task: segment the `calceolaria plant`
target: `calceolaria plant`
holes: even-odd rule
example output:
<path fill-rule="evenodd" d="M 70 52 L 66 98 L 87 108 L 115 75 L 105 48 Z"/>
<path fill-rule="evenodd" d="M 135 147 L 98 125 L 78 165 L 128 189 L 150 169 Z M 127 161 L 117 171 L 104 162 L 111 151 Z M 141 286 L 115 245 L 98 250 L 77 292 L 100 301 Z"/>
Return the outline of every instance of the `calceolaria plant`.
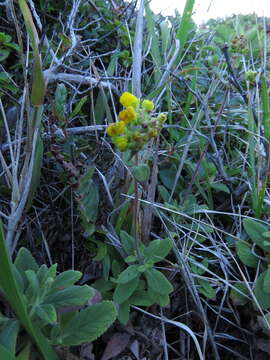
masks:
<path fill-rule="evenodd" d="M 157 137 L 159 131 L 166 120 L 166 114 L 161 114 L 156 117 L 152 117 L 151 114 L 154 108 L 154 103 L 149 100 L 140 101 L 136 96 L 128 92 L 124 92 L 120 98 L 120 102 L 124 109 L 120 111 L 118 117 L 119 121 L 111 124 L 107 127 L 107 134 L 111 137 L 112 141 L 119 150 L 123 152 L 130 149 L 134 153 L 138 152 L 147 143 L 153 138 Z"/>
<path fill-rule="evenodd" d="M 118 318 L 122 323 L 126 323 L 129 318 L 130 305 L 147 306 L 157 304 L 161 306 L 165 306 L 169 304 L 169 294 L 173 291 L 173 287 L 165 275 L 161 271 L 156 269 L 154 265 L 158 262 L 164 261 L 165 258 L 169 253 L 172 247 L 172 242 L 169 238 L 163 239 L 155 239 L 146 244 L 141 241 L 140 236 L 139 222 L 137 217 L 139 212 L 139 184 L 147 180 L 150 170 L 147 164 L 139 163 L 137 153 L 142 149 L 144 145 L 157 136 L 166 120 L 166 114 L 161 114 L 154 116 L 151 114 L 154 108 L 154 103 L 146 99 L 141 101 L 135 96 L 128 92 L 124 92 L 120 98 L 120 102 L 124 109 L 119 112 L 118 118 L 118 122 L 109 125 L 107 129 L 107 134 L 111 137 L 112 141 L 116 148 L 122 152 L 129 151 L 129 160 L 126 164 L 129 166 L 134 179 L 134 206 L 132 207 L 133 215 L 133 224 L 131 228 L 131 234 L 121 229 L 116 231 L 119 235 L 122 248 L 124 255 L 124 262 L 118 261 L 117 266 L 115 260 L 112 269 L 112 277 L 107 281 L 101 280 L 96 282 L 94 286 L 102 292 L 105 297 L 112 298 L 118 306 Z"/>

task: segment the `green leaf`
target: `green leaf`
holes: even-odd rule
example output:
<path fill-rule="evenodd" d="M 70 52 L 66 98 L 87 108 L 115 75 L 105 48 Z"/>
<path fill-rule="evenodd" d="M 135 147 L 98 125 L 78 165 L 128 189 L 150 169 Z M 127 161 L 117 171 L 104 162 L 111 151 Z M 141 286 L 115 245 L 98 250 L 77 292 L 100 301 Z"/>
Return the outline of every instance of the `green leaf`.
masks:
<path fill-rule="evenodd" d="M 138 277 L 140 273 L 138 269 L 139 267 L 139 265 L 131 265 L 122 272 L 120 274 L 117 280 L 117 283 L 120 284 L 125 284 L 131 281 L 137 277 Z"/>
<path fill-rule="evenodd" d="M 162 260 L 168 255 L 171 250 L 173 246 L 173 242 L 170 238 L 166 238 L 164 239 L 160 239 L 152 240 L 149 246 L 144 250 L 144 254 L 150 259 L 154 261 L 154 263 L 158 262 Z"/>
<path fill-rule="evenodd" d="M 37 272 L 39 268 L 37 263 L 36 262 L 29 250 L 23 247 L 21 247 L 17 255 L 14 263 L 17 268 L 20 272 L 20 273 L 24 273 L 27 270 L 32 270 L 35 272 Z"/>
<path fill-rule="evenodd" d="M 252 255 L 251 246 L 245 242 L 241 241 L 238 241 L 236 244 L 236 248 L 237 254 L 243 264 L 251 267 L 256 268 L 258 263 L 258 259 L 253 253 Z"/>
<path fill-rule="evenodd" d="M 235 306 L 245 305 L 248 301 L 248 289 L 246 285 L 245 284 L 241 282 L 238 282 L 234 284 L 234 288 L 232 288 L 230 292 L 230 296 Z M 247 296 L 245 296 L 246 294 Z"/>
<path fill-rule="evenodd" d="M 79 271 L 71 270 L 67 270 L 69 271 L 65 271 L 56 276 L 51 289 L 52 291 L 56 289 L 65 288 L 69 287 L 73 285 L 82 277 L 82 273 Z"/>
<path fill-rule="evenodd" d="M 83 305 L 90 299 L 94 296 L 94 290 L 90 287 L 88 285 L 80 286 L 73 285 L 65 289 L 56 292 L 48 296 L 44 299 L 44 303 L 54 305 L 56 308 L 64 306 L 77 305 Z"/>
<path fill-rule="evenodd" d="M 47 281 L 48 277 L 49 278 L 53 280 L 54 280 L 56 276 L 57 264 L 52 265 L 49 269 L 44 263 L 39 269 L 37 273 L 37 276 L 39 280 L 41 286 L 45 286 L 44 285 Z"/>
<path fill-rule="evenodd" d="M 4 292 L 6 298 L 21 324 L 26 330 L 34 341 L 37 347 L 45 360 L 54 360 L 58 359 L 56 354 L 49 345 L 48 341 L 40 331 L 38 327 L 35 326 L 31 319 L 29 315 L 26 307 L 25 300 L 20 291 L 13 270 L 12 262 L 7 250 L 5 243 L 5 238 L 2 223 L 0 219 L 0 261 L 1 265 L 0 278 L 0 285 Z M 29 257 L 30 260 L 33 261 L 33 257 Z M 19 262 L 19 265 L 23 263 L 24 262 Z M 34 261 L 31 265 L 36 264 Z"/>
<path fill-rule="evenodd" d="M 54 105 L 54 114 L 61 122 L 65 120 L 65 107 L 67 99 L 67 90 L 64 84 L 62 83 L 58 84 L 55 92 Z"/>
<path fill-rule="evenodd" d="M 130 305 L 129 301 L 127 301 L 125 302 L 119 306 L 118 313 L 118 320 L 119 320 L 121 324 L 126 325 L 129 319 L 130 309 Z"/>
<path fill-rule="evenodd" d="M 149 295 L 149 293 L 145 291 L 141 290 L 139 291 L 135 291 L 129 299 L 130 304 L 136 305 L 139 306 L 150 306 L 154 304 L 155 302 Z M 158 295 L 159 297 L 159 294 Z"/>
<path fill-rule="evenodd" d="M 193 273 L 200 275 L 204 274 L 206 270 L 204 269 L 208 268 L 208 259 L 206 258 L 204 258 L 202 262 L 191 263 L 191 265 L 190 266 Z M 199 266 L 200 263 L 203 267 Z M 193 260 L 193 257 L 192 258 Z"/>
<path fill-rule="evenodd" d="M 244 228 L 247 233 L 253 242 L 258 245 L 258 246 L 264 250 L 269 252 L 270 251 L 269 246 L 265 245 L 264 242 L 265 240 L 262 234 L 268 231 L 268 228 L 264 225 L 254 220 L 253 219 L 245 218 L 243 222 Z"/>
<path fill-rule="evenodd" d="M 170 197 L 170 194 L 166 188 L 162 185 L 158 185 L 158 190 L 159 194 L 161 197 L 163 201 L 164 202 L 168 202 Z"/>
<path fill-rule="evenodd" d="M 176 62 L 179 63 L 182 54 L 184 50 L 184 47 L 188 37 L 188 33 L 190 28 L 191 22 L 191 18 L 195 1 L 196 0 L 186 0 L 185 7 L 182 15 L 181 22 L 176 34 L 176 40 L 177 38 L 180 42 L 180 47 Z"/>
<path fill-rule="evenodd" d="M 167 189 L 172 190 L 172 189 L 174 185 L 174 181 L 176 174 L 176 170 L 172 167 L 168 168 L 166 168 L 159 170 L 158 175 L 160 179 L 163 184 Z"/>
<path fill-rule="evenodd" d="M 19 354 L 19 355 L 16 356 L 16 360 L 28 360 L 30 359 L 31 347 L 31 342 L 28 342 L 28 343 Z"/>
<path fill-rule="evenodd" d="M 26 206 L 25 209 L 26 212 L 31 208 L 35 195 L 40 183 L 41 170 L 42 166 L 43 158 L 43 150 L 44 152 L 43 141 L 41 137 L 42 136 L 38 136 L 35 152 L 34 159 L 34 164 L 32 174 L 31 184 Z"/>
<path fill-rule="evenodd" d="M 214 288 L 212 287 L 210 282 L 204 279 L 197 279 L 198 284 L 200 285 L 199 290 L 199 292 L 205 296 L 210 299 L 214 299 L 216 295 L 216 292 Z"/>
<path fill-rule="evenodd" d="M 3 60 L 7 59 L 11 52 L 9 51 L 11 50 L 0 48 L 0 62 L 5 61 Z"/>
<path fill-rule="evenodd" d="M 7 360 L 13 360 L 15 359 L 13 354 L 7 349 L 2 345 L 0 343 L 0 359 Z"/>
<path fill-rule="evenodd" d="M 35 314 L 42 320 L 47 324 L 55 324 L 57 320 L 57 314 L 55 309 L 53 305 L 49 304 L 41 304 L 43 305 L 38 305 L 35 309 Z"/>
<path fill-rule="evenodd" d="M 270 306 L 270 297 L 268 292 L 267 294 L 264 290 L 264 284 L 266 280 L 266 276 L 268 275 L 268 270 L 261 273 L 256 282 L 255 290 L 254 292 L 258 302 L 262 309 L 265 310 L 269 308 Z"/>
<path fill-rule="evenodd" d="M 81 176 L 78 189 L 76 191 L 77 198 L 80 212 L 82 213 L 85 218 L 87 222 L 95 222 L 97 217 L 99 202 L 99 193 L 98 189 L 96 185 L 92 179 L 94 168 L 90 167 L 83 176 Z"/>
<path fill-rule="evenodd" d="M 123 266 L 121 266 L 120 262 L 114 259 L 112 262 L 111 267 L 112 273 L 114 278 L 117 278 L 118 276 L 121 272 L 123 268 Z"/>
<path fill-rule="evenodd" d="M 106 245 L 103 241 L 92 239 L 91 239 L 97 246 L 97 251 L 96 255 L 93 259 L 93 260 L 98 261 L 102 261 L 105 257 L 107 254 L 108 250 L 107 243 Z"/>
<path fill-rule="evenodd" d="M 3 330 L 0 333 L 0 344 L 3 346 L 14 355 L 15 355 L 16 351 L 16 346 L 17 338 L 20 326 L 18 321 L 16 320 L 10 320 L 5 326 Z M 1 357 L 0 357 L 1 360 L 3 358 Z"/>
<path fill-rule="evenodd" d="M 134 247 L 135 239 L 130 235 L 126 232 L 124 231 L 120 231 L 120 235 L 121 243 L 123 247 L 123 248 L 127 254 L 128 255 L 133 255 L 134 253 Z"/>
<path fill-rule="evenodd" d="M 142 182 L 146 181 L 149 178 L 150 170 L 147 164 L 141 164 L 137 166 L 132 166 L 131 169 L 132 174 L 137 181 Z"/>
<path fill-rule="evenodd" d="M 79 312 L 66 324 L 63 330 L 62 337 L 62 344 L 68 346 L 74 346 L 82 344 L 80 343 L 92 342 L 105 332 L 108 328 L 115 321 L 116 317 L 116 311 L 114 306 L 112 302 L 108 301 L 104 301 L 102 302 L 91 306 L 86 309 Z"/>
<path fill-rule="evenodd" d="M 155 292 L 159 294 L 166 295 L 173 291 L 173 287 L 166 277 L 159 271 L 155 269 L 151 269 L 147 270 L 144 274 L 147 280 L 148 287 Z"/>
<path fill-rule="evenodd" d="M 137 288 L 139 283 L 139 275 L 138 277 L 127 283 L 123 284 L 117 284 L 116 288 L 114 292 L 113 299 L 116 303 L 121 304 L 125 302 L 134 292 Z"/>
<path fill-rule="evenodd" d="M 265 272 L 265 274 L 263 282 L 263 291 L 266 293 L 270 294 L 270 265 L 268 265 L 268 268 Z"/>
<path fill-rule="evenodd" d="M 41 291 L 37 275 L 33 270 L 29 270 L 25 271 L 25 274 L 29 284 L 26 290 L 25 296 L 26 294 L 27 300 L 31 303 L 32 303 L 41 295 Z"/>
<path fill-rule="evenodd" d="M 85 97 L 82 97 L 76 105 L 74 109 L 69 117 L 72 118 L 76 116 L 81 110 L 81 109 L 87 100 L 88 98 L 88 96 L 83 96 Z"/>
<path fill-rule="evenodd" d="M 115 287 L 115 283 L 114 285 L 111 281 L 108 281 L 102 278 L 102 279 L 97 280 L 92 286 L 96 289 L 102 293 L 105 293 L 111 290 Z"/>
<path fill-rule="evenodd" d="M 225 184 L 219 183 L 210 183 L 211 188 L 213 188 L 213 189 L 218 191 L 219 192 L 224 192 L 230 194 L 230 190 L 229 189 Z"/>
<path fill-rule="evenodd" d="M 159 305 L 163 307 L 168 305 L 170 303 L 170 299 L 168 294 L 161 294 L 156 292 L 151 289 L 148 289 L 148 293 L 147 291 L 150 300 L 152 300 L 152 302 Z"/>

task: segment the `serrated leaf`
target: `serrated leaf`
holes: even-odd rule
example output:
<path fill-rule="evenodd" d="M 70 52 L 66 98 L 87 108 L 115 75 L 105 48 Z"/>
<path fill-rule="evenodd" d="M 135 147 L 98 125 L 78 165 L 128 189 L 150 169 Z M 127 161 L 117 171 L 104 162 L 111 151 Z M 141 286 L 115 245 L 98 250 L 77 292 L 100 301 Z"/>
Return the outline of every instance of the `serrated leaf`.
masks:
<path fill-rule="evenodd" d="M 82 277 L 82 273 L 79 271 L 71 270 L 67 270 L 69 271 L 65 271 L 56 276 L 56 277 L 53 283 L 51 291 L 52 290 L 58 289 L 62 288 L 66 288 L 69 287 L 75 283 Z"/>
<path fill-rule="evenodd" d="M 264 225 L 255 220 L 247 218 L 245 218 L 243 222 L 244 228 L 247 233 L 253 242 L 263 249 L 263 250 L 268 251 L 270 250 L 269 247 L 264 245 L 265 240 L 262 234 L 268 231 L 268 228 Z"/>
<path fill-rule="evenodd" d="M 74 346 L 79 345 L 86 342 L 92 342 L 105 332 L 108 328 L 115 321 L 116 317 L 116 311 L 114 306 L 112 302 L 108 301 L 104 301 L 98 304 L 93 305 L 77 313 L 65 326 L 63 330 L 62 337 L 62 344 L 68 346 Z"/>
<path fill-rule="evenodd" d="M 49 277 L 50 278 L 53 280 L 55 279 L 56 275 L 57 268 L 57 264 L 54 264 L 48 268 L 44 263 L 39 269 L 37 273 L 37 277 L 38 277 L 40 284 L 40 286 L 44 286 L 44 285 Z"/>
<path fill-rule="evenodd" d="M 118 316 L 117 317 L 121 324 L 126 325 L 129 319 L 130 309 L 130 305 L 129 301 L 127 301 L 125 302 L 119 306 L 118 312 Z"/>
<path fill-rule="evenodd" d="M 123 284 L 127 283 L 131 281 L 137 277 L 138 277 L 140 273 L 138 269 L 139 269 L 139 265 L 131 265 L 122 272 L 120 274 L 117 280 L 118 285 L 119 284 Z"/>
<path fill-rule="evenodd" d="M 170 238 L 166 238 L 164 239 L 160 239 L 152 240 L 149 246 L 144 250 L 144 254 L 149 258 L 155 263 L 160 261 L 166 257 L 169 253 L 173 247 L 173 243 L 171 239 Z"/>
<path fill-rule="evenodd" d="M 147 164 L 141 164 L 137 166 L 132 166 L 131 169 L 132 174 L 137 181 L 142 182 L 146 181 L 149 178 L 150 170 Z"/>
<path fill-rule="evenodd" d="M 90 299 L 94 296 L 94 290 L 88 286 L 86 285 L 82 286 L 78 286 L 74 285 L 64 289 L 56 292 L 48 296 L 44 299 L 44 303 L 54 305 L 56 308 L 64 306 L 77 305 L 83 305 Z"/>
<path fill-rule="evenodd" d="M 155 302 L 149 295 L 149 293 L 145 291 L 141 290 L 139 291 L 135 291 L 129 299 L 130 304 L 136 305 L 139 306 L 150 306 L 154 304 Z"/>
<path fill-rule="evenodd" d="M 251 246 L 245 242 L 241 241 L 238 241 L 236 244 L 236 248 L 237 254 L 243 264 L 251 267 L 256 268 L 258 263 L 258 259 L 253 253 L 252 255 Z"/>
<path fill-rule="evenodd" d="M 28 270 L 24 272 L 28 281 L 29 285 L 27 289 L 27 293 L 26 294 L 31 296 L 31 298 L 37 298 L 40 294 L 40 289 L 39 282 L 37 276 L 37 274 L 32 270 Z"/>
<path fill-rule="evenodd" d="M 168 294 L 161 294 L 156 292 L 151 289 L 148 289 L 147 294 L 148 292 L 149 299 L 153 301 L 153 303 L 157 304 L 163 307 L 168 305 L 170 303 L 170 299 Z"/>
<path fill-rule="evenodd" d="M 57 314 L 55 309 L 53 305 L 49 304 L 40 304 L 42 305 L 38 305 L 35 309 L 35 314 L 42 320 L 47 324 L 55 324 L 57 320 Z"/>
<path fill-rule="evenodd" d="M 113 299 L 116 303 L 121 304 L 125 302 L 134 292 L 137 288 L 139 283 L 139 276 L 127 283 L 123 284 L 117 284 L 116 288 L 113 295 Z"/>
<path fill-rule="evenodd" d="M 148 269 L 144 274 L 146 278 L 148 286 L 150 289 L 159 294 L 166 295 L 173 291 L 173 287 L 166 277 L 159 271 L 153 268 L 152 269 Z"/>
<path fill-rule="evenodd" d="M 103 293 L 107 292 L 111 290 L 115 287 L 115 283 L 114 285 L 111 281 L 107 281 L 104 279 L 100 279 L 96 281 L 92 286 L 100 292 Z"/>
<path fill-rule="evenodd" d="M 262 309 L 265 310 L 270 307 L 270 297 L 268 292 L 267 294 L 264 290 L 264 286 L 265 278 L 267 275 L 268 271 L 265 271 L 261 273 L 256 282 L 255 290 L 254 292 L 258 302 Z"/>
<path fill-rule="evenodd" d="M 29 250 L 23 247 L 21 247 L 16 257 L 14 264 L 18 271 L 23 281 L 24 287 L 25 289 L 28 283 L 25 271 L 30 270 L 34 271 L 36 273 L 39 269 L 38 265 Z"/>
<path fill-rule="evenodd" d="M 128 255 L 133 255 L 134 253 L 134 247 L 135 239 L 130 235 L 126 232 L 124 231 L 120 231 L 120 235 L 121 243 L 123 247 L 123 248 L 127 254 Z"/>

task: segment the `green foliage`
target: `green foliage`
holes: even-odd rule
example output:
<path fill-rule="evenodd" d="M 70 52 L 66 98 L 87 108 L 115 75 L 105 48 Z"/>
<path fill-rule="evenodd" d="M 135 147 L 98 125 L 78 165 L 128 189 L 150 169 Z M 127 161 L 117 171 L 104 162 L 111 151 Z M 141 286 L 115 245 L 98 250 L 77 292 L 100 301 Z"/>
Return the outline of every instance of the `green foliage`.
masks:
<path fill-rule="evenodd" d="M 162 272 L 154 268 L 154 264 L 163 260 L 168 255 L 172 248 L 172 242 L 169 238 L 152 240 L 147 247 L 142 245 L 140 250 L 142 258 L 137 257 L 135 249 L 135 238 L 122 230 L 120 234 L 123 248 L 128 256 L 125 260 L 128 264 L 134 262 L 122 271 L 115 273 L 116 278 L 110 278 L 107 284 L 99 281 L 93 285 L 107 297 L 113 288 L 113 300 L 119 305 L 118 318 L 122 323 L 126 323 L 129 318 L 130 305 L 149 306 L 156 303 L 163 307 L 169 303 L 169 294 L 174 290 L 171 284 Z"/>
<path fill-rule="evenodd" d="M 1 280 L 1 286 L 15 311 L 18 315 L 19 321 L 7 318 L 0 330 L 0 345 L 4 347 L 1 351 L 4 353 L 9 351 L 13 356 L 16 351 L 16 344 L 18 340 L 20 323 L 25 326 L 20 307 L 22 306 L 27 314 L 27 318 L 32 327 L 38 326 L 40 333 L 40 338 L 47 338 L 51 343 L 68 346 L 75 345 L 95 340 L 98 337 L 112 324 L 116 316 L 116 312 L 113 303 L 108 300 L 81 310 L 80 307 L 85 306 L 94 295 L 94 290 L 87 285 L 81 286 L 73 284 L 81 278 L 82 274 L 79 271 L 69 270 L 56 275 L 56 265 L 52 265 L 49 269 L 45 264 L 39 267 L 29 251 L 25 248 L 21 248 L 17 255 L 14 264 L 14 268 L 9 267 L 14 275 L 15 268 L 18 275 L 21 279 L 21 284 L 17 291 L 18 299 L 20 298 L 21 304 L 16 305 L 15 300 L 11 301 L 9 296 L 10 292 Z M 48 359 L 56 358 L 52 352 L 48 352 Z M 29 335 L 33 336 L 27 327 L 25 328 L 29 331 Z M 60 314 L 64 310 L 65 316 Z M 71 315 L 69 318 L 67 314 Z"/>
<path fill-rule="evenodd" d="M 20 50 L 19 46 L 15 43 L 12 42 L 12 37 L 9 35 L 3 32 L 0 32 L 0 62 L 2 62 L 7 59 L 12 52 L 15 51 L 19 52 Z"/>
<path fill-rule="evenodd" d="M 23 244 L 29 241 L 28 234 L 34 234 L 31 240 L 32 254 L 24 248 L 20 249 L 13 263 L 3 250 L 0 255 L 1 265 L 5 270 L 0 278 L 0 284 L 8 306 L 0 320 L 0 358 L 28 360 L 31 354 L 49 359 L 56 358 L 51 345 L 74 346 L 91 341 L 104 332 L 116 317 L 125 325 L 135 306 L 149 307 L 153 305 L 166 306 L 172 301 L 173 316 L 179 316 L 178 305 L 184 306 L 172 292 L 177 283 L 188 299 L 197 294 L 198 309 L 207 309 L 199 303 L 210 304 L 205 313 L 199 315 L 218 331 L 224 331 L 223 320 L 228 314 L 223 306 L 228 287 L 238 323 L 246 309 L 237 313 L 236 306 L 259 307 L 261 311 L 269 310 L 270 277 L 269 180 L 269 38 L 264 29 L 265 20 L 249 15 L 212 20 L 197 29 L 191 18 L 195 0 L 187 0 L 183 14 L 166 17 L 154 14 L 146 1 L 142 51 L 141 97 L 153 100 L 155 107 L 153 114 L 146 117 L 142 107 L 136 110 L 142 121 L 140 125 L 135 120 L 131 135 L 129 127 L 125 135 L 129 141 L 132 135 L 133 147 L 116 142 L 116 148 L 127 151 L 121 154 L 109 145 L 106 130 L 108 124 L 116 123 L 121 110 L 118 97 L 121 93 L 132 90 L 132 78 L 134 70 L 134 41 L 137 12 L 134 1 L 81 1 L 76 10 L 76 2 L 35 1 L 29 9 L 26 0 L 19 0 L 20 8 L 16 6 L 21 37 L 17 41 L 14 24 L 4 18 L 5 33 L 0 33 L 0 61 L 3 67 L 0 73 L 1 99 L 4 108 L 0 108 L 1 125 L 6 111 L 9 130 L 1 127 L 1 158 L 0 175 L 1 215 L 9 239 L 11 224 L 16 220 L 15 233 L 19 238 L 7 247 L 12 254 L 18 239 Z M 34 258 L 43 256 L 45 248 L 47 256 L 60 264 L 58 268 L 65 269 L 75 262 L 83 272 L 86 264 L 98 271 L 82 278 L 101 276 L 92 286 L 100 291 L 105 301 L 95 305 L 87 305 L 95 291 L 87 285 L 76 285 L 82 274 L 73 270 L 57 273 L 57 266 L 38 265 Z M 15 106 L 25 123 L 8 119 L 10 105 Z M 168 116 L 167 124 L 161 123 L 156 133 L 156 122 L 161 111 Z M 24 192 L 31 177 L 29 193 Z M 193 311 L 187 312 L 194 324 Z M 35 8 L 35 24 L 31 12 Z M 172 315 L 168 306 L 166 316 Z M 41 18 L 41 29 L 36 14 Z M 48 87 L 45 95 L 45 79 Z"/>
<path fill-rule="evenodd" d="M 236 245 L 237 254 L 242 263 L 247 266 L 253 268 L 257 268 L 259 265 L 259 257 L 255 255 L 258 253 L 257 247 L 264 251 L 267 256 L 270 252 L 269 239 L 269 232 L 268 227 L 257 221 L 246 217 L 243 222 L 244 229 L 249 237 L 251 244 L 245 241 L 238 241 Z M 270 291 L 270 271 L 269 258 L 265 255 L 261 263 L 259 276 L 256 281 L 255 286 L 255 290 L 254 292 L 259 305 L 264 310 L 270 307 L 269 295 Z M 234 289 L 231 292 L 231 298 L 237 303 L 241 305 L 245 304 L 247 300 Z M 246 288 L 241 283 L 237 285 L 239 290 L 246 294 Z"/>

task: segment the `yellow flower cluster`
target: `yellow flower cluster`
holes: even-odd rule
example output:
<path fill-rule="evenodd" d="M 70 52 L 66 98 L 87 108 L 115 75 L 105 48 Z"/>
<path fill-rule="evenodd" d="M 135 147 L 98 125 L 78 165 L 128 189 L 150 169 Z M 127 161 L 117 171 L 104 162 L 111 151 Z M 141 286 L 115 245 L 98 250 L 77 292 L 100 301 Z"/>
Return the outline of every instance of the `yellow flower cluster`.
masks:
<path fill-rule="evenodd" d="M 156 137 L 163 124 L 166 120 L 166 114 L 160 114 L 155 118 L 150 115 L 154 108 L 154 103 L 149 100 L 143 100 L 140 104 L 140 100 L 132 94 L 128 92 L 124 92 L 120 98 L 120 102 L 124 109 L 120 111 L 118 115 L 119 121 L 108 126 L 106 131 L 109 136 L 112 137 L 112 141 L 121 152 L 128 150 L 135 152 L 139 151 L 147 142 Z"/>
<path fill-rule="evenodd" d="M 132 94 L 128 92 L 125 92 L 121 95 L 120 100 L 121 105 L 122 105 L 127 108 L 131 106 L 135 108 L 139 105 L 139 99 L 135 96 Z"/>

